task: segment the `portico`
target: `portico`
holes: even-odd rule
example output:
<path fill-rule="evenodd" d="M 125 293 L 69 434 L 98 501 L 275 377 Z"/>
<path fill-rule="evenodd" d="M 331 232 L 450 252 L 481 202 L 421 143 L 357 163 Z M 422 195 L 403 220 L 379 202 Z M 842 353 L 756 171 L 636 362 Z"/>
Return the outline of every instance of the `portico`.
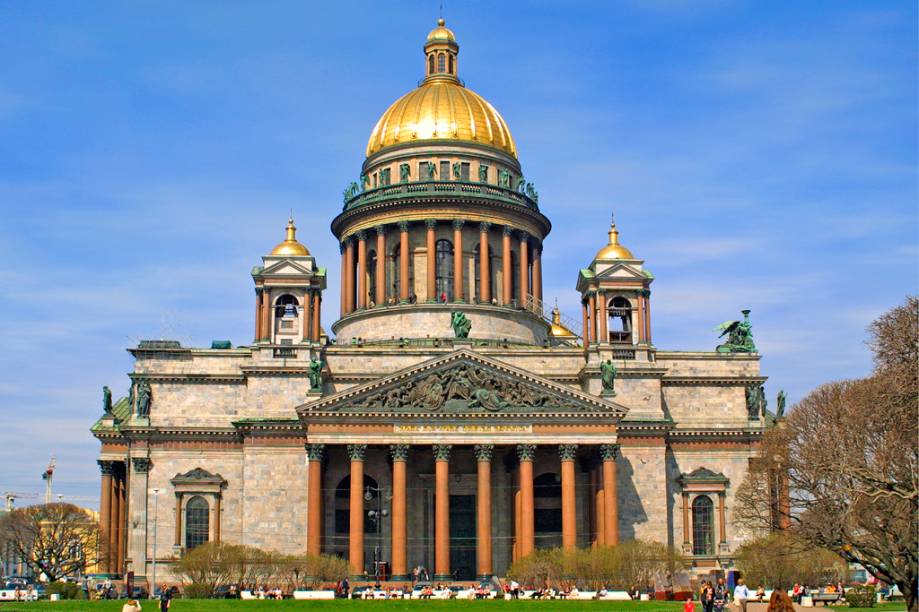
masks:
<path fill-rule="evenodd" d="M 390 376 L 299 407 L 298 412 L 307 433 L 309 464 L 308 546 L 312 552 L 346 552 L 355 578 L 374 572 L 366 552 L 391 562 L 393 579 L 404 579 L 415 564 L 433 568 L 433 578 L 443 581 L 456 576 L 488 578 L 513 560 L 539 547 L 588 545 L 594 541 L 612 545 L 619 539 L 614 526 L 597 535 L 595 525 L 618 525 L 616 494 L 616 427 L 626 410 L 616 404 L 528 374 L 464 349 Z M 343 483 L 348 483 L 347 534 L 343 532 Z M 379 521 L 382 509 L 390 518 L 368 528 L 364 521 L 372 510 Z M 451 518 L 465 511 L 474 525 L 451 525 Z M 614 501 L 600 505 L 591 503 L 599 494 Z M 329 544 L 316 550 L 316 540 Z M 589 477 L 595 470 L 601 478 Z"/>

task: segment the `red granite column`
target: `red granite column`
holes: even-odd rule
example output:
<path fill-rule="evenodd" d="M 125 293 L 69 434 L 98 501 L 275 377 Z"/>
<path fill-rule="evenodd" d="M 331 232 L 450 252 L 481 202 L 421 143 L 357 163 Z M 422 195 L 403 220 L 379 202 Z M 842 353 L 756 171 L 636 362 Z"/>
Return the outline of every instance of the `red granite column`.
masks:
<path fill-rule="evenodd" d="M 322 551 L 322 534 L 321 530 L 322 520 L 322 465 L 325 449 L 324 444 L 307 444 L 308 466 L 307 531 L 307 555 L 319 555 Z"/>
<path fill-rule="evenodd" d="M 493 576 L 492 555 L 492 533 L 491 474 L 491 463 L 494 449 L 494 445 L 476 445 L 474 450 L 477 462 L 477 576 L 478 580 L 488 580 Z"/>
<path fill-rule="evenodd" d="M 535 550 L 535 530 L 533 461 L 535 454 L 536 446 L 532 444 L 519 444 L 517 448 L 520 480 L 519 484 L 520 496 L 520 515 L 521 521 L 519 554 L 520 558 L 526 557 Z"/>
<path fill-rule="evenodd" d="M 97 462 L 100 468 L 101 476 L 100 509 L 100 524 L 101 532 L 106 539 L 106 551 L 111 550 L 111 501 L 112 485 L 113 461 L 98 460 Z M 111 572 L 112 560 L 109 554 L 107 554 L 102 564 L 106 572 Z"/>
<path fill-rule="evenodd" d="M 590 342 L 592 344 L 597 342 L 596 333 L 597 333 L 596 316 L 596 293 L 592 291 L 589 293 L 588 304 L 589 304 L 590 320 L 589 330 Z"/>
<path fill-rule="evenodd" d="M 349 558 L 350 570 L 353 577 L 360 579 L 365 575 L 364 560 L 364 521 L 365 517 L 364 508 L 364 461 L 366 453 L 366 445 L 348 445 L 348 452 L 350 460 L 350 499 Z"/>
<path fill-rule="evenodd" d="M 533 251 L 533 270 L 532 268 L 533 286 L 532 293 L 541 305 L 543 300 L 542 283 L 541 256 L 542 244 L 535 244 Z"/>
<path fill-rule="evenodd" d="M 435 445 L 433 449 L 435 458 L 435 573 L 434 580 L 441 581 L 451 580 L 452 576 L 450 572 L 450 532 L 449 509 L 449 457 L 451 449 L 451 445 Z"/>
<path fill-rule="evenodd" d="M 609 546 L 617 545 L 619 540 L 618 531 L 618 506 L 616 472 L 616 458 L 618 454 L 618 445 L 612 444 L 605 444 L 600 447 L 602 460 L 604 495 L 604 507 L 605 543 Z"/>
<path fill-rule="evenodd" d="M 346 240 L 345 263 L 345 273 L 344 277 L 345 287 L 345 315 L 353 312 L 355 308 L 355 277 L 354 244 L 354 239 L 350 237 Z"/>
<path fill-rule="evenodd" d="M 376 283 L 374 299 L 377 306 L 383 306 L 386 302 L 386 276 L 385 272 L 386 268 L 385 245 L 385 226 L 379 225 L 375 227 L 377 233 L 376 256 L 376 270 L 375 268 Z"/>
<path fill-rule="evenodd" d="M 588 302 L 584 301 L 582 303 L 582 338 L 584 349 L 589 348 L 590 344 L 589 335 L 590 315 Z"/>
<path fill-rule="evenodd" d="M 392 518 L 391 522 L 392 580 L 399 581 L 409 579 L 407 567 L 407 495 L 406 486 L 407 478 L 406 469 L 409 450 L 409 446 L 404 444 L 390 445 L 390 453 L 392 460 Z"/>
<path fill-rule="evenodd" d="M 463 255 L 462 230 L 464 221 L 460 219 L 453 220 L 454 236 L 454 258 L 453 301 L 460 302 L 464 301 L 465 292 L 464 281 L 465 277 L 463 267 L 464 260 Z"/>
<path fill-rule="evenodd" d="M 502 275 L 503 295 L 501 301 L 502 305 L 509 305 L 512 300 L 512 285 L 511 248 L 510 238 L 513 230 L 506 225 L 503 229 L 502 256 Z"/>
<path fill-rule="evenodd" d="M 266 341 L 270 341 L 272 336 L 270 323 L 271 319 L 270 316 L 271 300 L 270 289 L 264 288 L 262 292 L 261 327 L 261 340 Z"/>
<path fill-rule="evenodd" d="M 368 292 L 367 285 L 367 258 L 366 233 L 360 230 L 357 234 L 358 243 L 357 254 L 358 262 L 356 276 L 357 274 L 357 309 L 365 309 L 367 305 Z"/>
<path fill-rule="evenodd" d="M 597 306 L 598 310 L 598 318 L 600 327 L 599 342 L 605 344 L 609 343 L 608 323 L 609 315 L 607 305 L 607 298 L 605 292 L 600 292 L 598 295 L 598 302 Z"/>
<path fill-rule="evenodd" d="M 317 288 L 313 294 L 312 340 L 319 343 L 321 334 L 321 291 Z"/>
<path fill-rule="evenodd" d="M 255 290 L 256 297 L 255 304 L 255 340 L 256 342 L 261 339 L 261 307 L 262 293 L 261 289 L 257 288 Z"/>
<path fill-rule="evenodd" d="M 400 276 L 399 297 L 400 303 L 408 303 L 410 294 L 409 279 L 409 259 L 411 255 L 409 248 L 408 231 L 408 222 L 399 222 L 400 236 Z"/>
<path fill-rule="evenodd" d="M 436 294 L 436 261 L 435 244 L 436 220 L 430 219 L 426 221 L 426 290 L 427 294 L 426 299 L 427 302 L 435 302 L 439 300 Z"/>
<path fill-rule="evenodd" d="M 483 303 L 490 303 L 491 299 L 490 258 L 488 238 L 489 229 L 491 224 L 483 221 L 480 225 L 480 240 L 479 257 L 480 279 L 480 289 L 479 300 Z"/>
<path fill-rule="evenodd" d="M 521 231 L 519 239 L 519 281 L 520 299 L 519 306 L 524 309 L 527 304 L 527 298 L 530 294 L 529 283 L 529 265 L 528 242 L 528 234 Z"/>
<path fill-rule="evenodd" d="M 347 314 L 346 306 L 347 298 L 346 299 L 347 291 L 346 283 L 347 273 L 347 264 L 346 247 L 345 242 L 340 243 L 341 262 L 340 285 L 340 316 L 342 317 Z"/>
<path fill-rule="evenodd" d="M 577 451 L 577 445 L 571 444 L 563 444 L 558 447 L 561 464 L 562 540 L 562 547 L 566 550 L 575 550 L 577 543 L 577 533 L 576 522 L 577 518 L 576 505 L 575 462 Z"/>

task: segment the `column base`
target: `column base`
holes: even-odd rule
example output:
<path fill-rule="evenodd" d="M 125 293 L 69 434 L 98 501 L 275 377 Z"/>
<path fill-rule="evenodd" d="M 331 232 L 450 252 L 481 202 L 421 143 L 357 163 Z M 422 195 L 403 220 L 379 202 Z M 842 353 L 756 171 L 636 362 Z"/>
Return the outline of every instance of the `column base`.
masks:
<path fill-rule="evenodd" d="M 436 574 L 432 577 L 434 581 L 441 582 L 452 581 L 454 577 L 450 574 Z"/>
<path fill-rule="evenodd" d="M 389 579 L 389 581 L 396 581 L 394 582 L 404 581 L 406 582 L 410 580 L 410 578 L 408 574 L 393 574 Z"/>

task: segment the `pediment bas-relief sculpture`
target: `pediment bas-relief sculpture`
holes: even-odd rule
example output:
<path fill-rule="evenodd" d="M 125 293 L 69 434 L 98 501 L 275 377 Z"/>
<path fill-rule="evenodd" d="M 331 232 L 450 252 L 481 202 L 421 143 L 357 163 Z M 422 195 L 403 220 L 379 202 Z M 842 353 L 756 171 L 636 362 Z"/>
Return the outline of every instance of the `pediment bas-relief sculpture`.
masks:
<path fill-rule="evenodd" d="M 436 412 L 476 412 L 529 411 L 545 409 L 559 409 L 567 411 L 577 411 L 585 409 L 583 405 L 543 388 L 469 363 L 463 363 L 450 368 L 432 371 L 406 383 L 369 394 L 350 403 L 352 407 L 373 410 L 396 410 Z"/>

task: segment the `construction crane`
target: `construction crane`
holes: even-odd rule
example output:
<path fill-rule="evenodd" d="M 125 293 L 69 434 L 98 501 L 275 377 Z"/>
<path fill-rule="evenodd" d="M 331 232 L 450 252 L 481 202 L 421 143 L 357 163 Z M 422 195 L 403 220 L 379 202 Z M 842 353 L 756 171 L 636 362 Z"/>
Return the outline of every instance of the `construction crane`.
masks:
<path fill-rule="evenodd" d="M 42 478 L 45 482 L 46 487 L 45 492 L 45 504 L 49 504 L 52 503 L 52 482 L 56 464 L 56 460 L 54 456 L 52 456 L 47 468 L 42 474 Z"/>

